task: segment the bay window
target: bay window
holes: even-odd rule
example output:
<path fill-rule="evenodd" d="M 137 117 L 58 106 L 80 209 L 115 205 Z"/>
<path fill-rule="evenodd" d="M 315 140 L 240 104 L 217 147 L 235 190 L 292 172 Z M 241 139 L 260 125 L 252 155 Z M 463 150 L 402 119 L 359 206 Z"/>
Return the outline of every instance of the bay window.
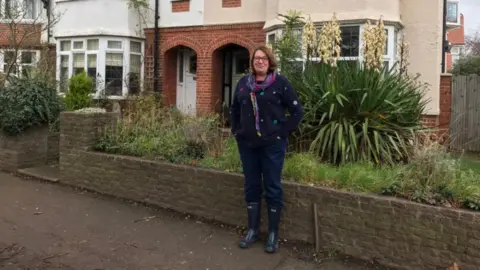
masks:
<path fill-rule="evenodd" d="M 82 71 L 86 71 L 87 75 L 92 78 L 95 86 L 95 91 L 97 96 L 102 93 L 109 97 L 114 97 L 121 98 L 129 94 L 139 94 L 141 89 L 141 80 L 143 76 L 143 41 L 129 38 L 99 37 L 88 37 L 86 38 L 74 38 L 63 40 L 58 40 L 59 44 L 57 52 L 60 56 L 57 66 L 58 73 L 57 80 L 62 81 Z M 65 88 L 60 87 L 60 92 L 65 91 Z"/>
<path fill-rule="evenodd" d="M 363 61 L 363 51 L 362 53 L 363 42 L 362 37 L 365 24 L 359 25 L 344 25 L 340 26 L 341 36 L 341 42 L 340 47 L 341 49 L 339 61 L 346 62 L 350 62 L 354 63 Z M 387 37 L 384 54 L 384 67 L 393 68 L 396 58 L 398 31 L 394 26 L 387 26 L 385 28 L 385 32 Z M 266 33 L 266 44 L 273 43 L 275 36 L 281 36 L 282 30 L 276 30 Z M 302 69 L 304 65 L 306 56 L 304 54 L 303 58 L 296 58 L 296 65 L 300 69 Z M 301 46 L 302 40 L 302 29 L 295 29 L 294 32 L 299 41 L 299 46 Z M 319 59 L 313 56 L 314 61 Z"/>

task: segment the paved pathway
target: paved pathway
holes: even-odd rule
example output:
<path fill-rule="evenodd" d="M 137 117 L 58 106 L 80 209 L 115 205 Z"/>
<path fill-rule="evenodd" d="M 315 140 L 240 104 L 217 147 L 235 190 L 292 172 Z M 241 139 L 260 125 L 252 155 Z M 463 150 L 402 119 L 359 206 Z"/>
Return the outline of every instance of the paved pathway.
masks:
<path fill-rule="evenodd" d="M 374 268 L 330 261 L 319 264 L 297 260 L 288 249 L 284 247 L 279 254 L 272 255 L 264 254 L 261 243 L 249 250 L 241 250 L 237 248 L 238 236 L 225 228 L 188 219 L 163 210 L 157 210 L 86 192 L 80 192 L 64 186 L 23 179 L 0 173 L 0 268 L 5 270 L 14 269 L 154 269 L 170 270 L 196 269 L 252 269 L 271 270 L 306 269 L 357 270 Z"/>

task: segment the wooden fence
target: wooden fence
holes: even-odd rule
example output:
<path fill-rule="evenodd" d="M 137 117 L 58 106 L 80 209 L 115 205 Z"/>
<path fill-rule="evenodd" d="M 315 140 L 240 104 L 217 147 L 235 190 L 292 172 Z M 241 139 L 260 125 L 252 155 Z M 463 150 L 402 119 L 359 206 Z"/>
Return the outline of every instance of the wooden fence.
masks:
<path fill-rule="evenodd" d="M 450 137 L 452 141 L 450 146 L 452 150 L 459 151 L 476 152 L 480 152 L 480 76 L 473 75 L 471 76 L 454 76 L 452 82 L 451 107 L 450 132 Z"/>

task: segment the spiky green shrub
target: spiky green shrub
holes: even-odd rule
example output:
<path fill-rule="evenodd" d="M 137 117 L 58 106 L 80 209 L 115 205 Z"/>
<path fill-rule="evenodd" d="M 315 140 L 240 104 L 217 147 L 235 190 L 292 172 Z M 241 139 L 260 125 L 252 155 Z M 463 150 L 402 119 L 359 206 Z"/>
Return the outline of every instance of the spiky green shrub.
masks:
<path fill-rule="evenodd" d="M 308 63 L 303 74 L 292 79 L 294 85 L 297 90 L 305 108 L 305 116 L 302 127 L 302 133 L 312 139 L 311 150 L 332 163 L 338 164 L 361 161 L 392 164 L 407 159 L 409 155 L 409 143 L 412 139 L 415 131 L 420 128 L 421 116 L 426 104 L 422 87 L 413 79 L 405 76 L 400 76 L 396 71 L 384 69 L 380 72 L 370 69 L 363 68 L 359 65 L 345 64 L 339 63 L 338 68 L 323 64 Z"/>

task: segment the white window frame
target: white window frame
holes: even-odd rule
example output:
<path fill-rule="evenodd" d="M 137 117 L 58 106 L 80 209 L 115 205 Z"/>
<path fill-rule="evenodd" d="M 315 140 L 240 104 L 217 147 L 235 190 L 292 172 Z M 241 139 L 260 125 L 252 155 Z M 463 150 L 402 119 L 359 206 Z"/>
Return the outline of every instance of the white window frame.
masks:
<path fill-rule="evenodd" d="M 265 42 L 265 44 L 269 44 L 269 37 L 270 35 L 274 35 L 274 42 L 278 40 L 278 39 L 282 34 L 282 29 L 275 29 L 277 30 L 270 31 L 266 33 Z"/>
<path fill-rule="evenodd" d="M 13 18 L 7 18 L 6 15 L 6 5 L 7 1 L 5 0 L 0 0 L 0 23 L 7 23 L 13 19 L 14 19 L 19 22 L 24 23 L 42 23 L 45 21 L 46 17 L 44 12 L 43 11 L 43 6 L 40 0 L 33 0 L 36 10 L 36 14 L 33 14 L 33 18 L 25 18 L 26 14 L 22 12 L 19 13 L 17 17 Z M 12 2 L 16 2 L 14 3 L 18 6 L 23 6 L 19 9 L 22 10 L 26 7 L 24 7 L 25 1 L 23 0 L 9 0 Z"/>
<path fill-rule="evenodd" d="M 36 67 L 40 58 L 41 52 L 38 50 L 18 50 L 17 54 L 16 65 L 18 69 L 16 75 L 19 76 L 22 74 L 24 65 L 25 66 L 29 66 Z M 22 57 L 22 53 L 25 52 L 31 52 L 35 53 L 34 55 L 35 59 L 34 59 L 32 64 L 23 64 L 21 63 Z M 0 51 L 1 52 L 0 59 L 0 71 L 1 73 L 5 72 L 4 68 L 5 62 L 5 53 L 9 51 L 16 51 L 14 50 L 4 49 Z"/>
<path fill-rule="evenodd" d="M 383 61 L 388 63 L 388 68 L 391 69 L 394 65 L 397 57 L 396 54 L 396 47 L 398 43 L 399 30 L 394 26 L 388 25 L 384 25 L 386 31 L 387 29 L 387 53 L 388 54 L 384 55 Z M 359 27 L 359 55 L 357 56 L 340 57 L 339 60 L 340 61 L 350 60 L 348 61 L 356 60 L 363 63 L 364 58 L 362 50 L 363 46 L 363 35 L 366 24 L 343 24 L 339 27 L 352 27 L 356 26 Z M 283 33 L 283 29 L 276 29 L 278 30 L 273 30 L 266 33 L 266 43 L 268 43 L 268 39 L 269 35 L 274 34 L 277 40 Z M 306 55 L 301 58 L 296 58 L 294 62 L 303 62 L 303 68 L 305 67 Z M 395 40 L 395 32 L 397 32 L 397 40 Z M 312 58 L 312 60 L 320 60 L 317 58 Z M 300 31 L 300 29 L 297 30 Z"/>
<path fill-rule="evenodd" d="M 126 82 L 127 82 L 127 78 L 126 74 L 128 74 L 129 68 L 127 64 L 129 63 L 129 52 L 129 42 L 119 38 L 112 38 L 114 37 L 108 38 L 103 39 L 105 51 L 105 58 L 102 63 L 103 67 L 100 68 L 103 70 L 102 78 L 103 89 L 106 89 L 106 57 L 107 53 L 122 54 L 122 96 L 114 95 L 109 96 L 119 98 L 128 94 L 128 88 Z M 108 41 L 115 41 L 121 43 L 121 49 L 112 48 L 108 48 Z M 99 65 L 97 62 L 97 69 Z"/>
<path fill-rule="evenodd" d="M 98 66 L 100 54 L 100 40 L 101 39 L 93 37 L 95 38 L 87 38 L 84 40 L 85 54 L 85 71 L 88 72 L 88 56 L 91 55 L 96 55 L 96 70 L 95 81 L 96 83 L 95 88 L 98 92 L 98 90 L 102 85 L 101 86 L 102 81 L 100 80 L 99 82 L 98 78 L 100 73 L 99 72 Z M 98 42 L 98 48 L 93 50 L 89 50 L 88 47 L 88 41 L 90 40 L 97 40 Z M 98 97 L 99 93 L 97 93 L 96 93 L 95 96 Z"/>
<path fill-rule="evenodd" d="M 447 3 L 447 15 L 445 19 L 446 19 L 447 24 L 461 25 L 460 24 L 461 17 L 460 14 L 460 7 L 459 0 L 448 0 Z M 448 18 L 448 5 L 451 4 L 455 4 L 456 6 L 456 21 L 449 21 Z"/>
<path fill-rule="evenodd" d="M 140 42 L 141 46 L 141 55 L 144 56 L 144 40 L 124 37 L 92 36 L 85 36 L 87 37 L 63 38 L 57 38 L 57 73 L 56 77 L 57 81 L 60 81 L 61 55 L 68 55 L 69 59 L 68 67 L 68 78 L 73 77 L 73 53 L 84 53 L 85 57 L 84 66 L 86 72 L 88 69 L 88 55 L 97 54 L 97 67 L 96 93 L 91 95 L 97 98 L 100 97 L 102 91 L 105 90 L 105 80 L 106 53 L 121 53 L 123 57 L 122 95 L 116 96 L 107 96 L 108 99 L 124 99 L 128 94 L 128 75 L 130 72 L 130 41 Z M 122 44 L 122 49 L 108 48 L 108 41 L 120 41 Z M 98 40 L 98 50 L 88 50 L 88 40 Z M 61 51 L 61 47 L 60 45 L 62 41 L 71 41 L 71 46 L 69 51 Z M 140 72 L 140 82 L 144 81 L 144 62 L 142 58 Z M 75 41 L 83 41 L 83 49 L 74 49 L 73 45 Z M 143 83 L 140 83 L 140 92 L 143 92 Z M 58 87 L 57 92 L 62 95 L 66 94 L 60 92 L 60 87 Z"/>
<path fill-rule="evenodd" d="M 136 55 L 141 57 L 140 60 L 140 75 L 139 73 L 140 79 L 140 91 L 142 91 L 143 87 L 143 82 L 142 78 L 144 78 L 144 68 L 143 70 L 144 62 L 144 58 L 142 59 L 143 54 L 144 56 L 144 47 L 142 42 L 137 40 L 132 40 L 132 39 L 127 42 L 128 44 L 128 62 L 127 67 L 128 65 L 127 82 L 128 80 L 128 76 L 131 72 L 131 55 Z M 134 42 L 140 43 L 140 52 L 132 52 L 131 47 L 131 43 Z M 128 82 L 126 85 L 127 89 L 127 94 L 128 92 Z"/>
<path fill-rule="evenodd" d="M 451 55 L 452 65 L 456 65 L 454 64 L 463 56 L 464 52 L 464 45 L 453 45 L 450 52 Z"/>

